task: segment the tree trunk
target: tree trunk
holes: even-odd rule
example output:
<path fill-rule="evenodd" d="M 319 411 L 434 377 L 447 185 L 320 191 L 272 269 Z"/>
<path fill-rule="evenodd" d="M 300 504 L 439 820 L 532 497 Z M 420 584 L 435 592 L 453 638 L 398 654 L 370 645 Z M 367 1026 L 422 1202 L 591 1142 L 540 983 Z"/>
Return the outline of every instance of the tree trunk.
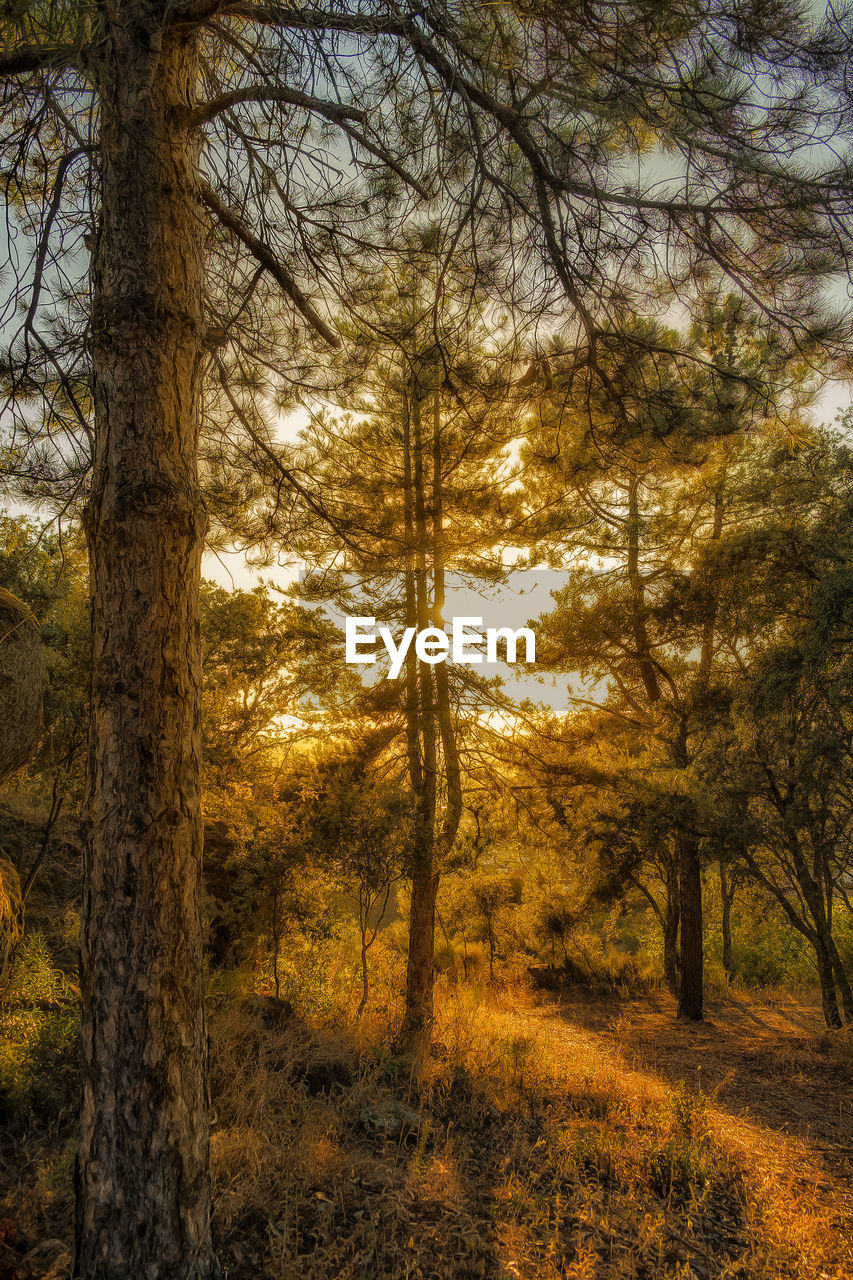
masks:
<path fill-rule="evenodd" d="M 678 996 L 679 986 L 678 935 L 680 914 L 679 897 L 679 881 L 677 864 L 673 855 L 666 879 L 667 898 L 663 932 L 665 981 L 669 990 L 674 996 Z"/>
<path fill-rule="evenodd" d="M 446 796 L 442 823 L 440 856 L 443 861 L 449 854 L 456 838 L 463 810 L 463 794 L 461 770 L 451 703 L 447 663 L 439 663 L 434 667 L 436 712 L 443 758 L 443 766 Z M 440 395 L 439 387 L 440 369 L 436 370 L 436 386 L 433 391 L 433 475 L 432 479 L 433 565 L 433 625 L 440 630 L 444 627 L 445 581 L 443 515 L 444 511 L 443 490 Z"/>
<path fill-rule="evenodd" d="M 407 748 L 411 783 L 418 802 L 418 836 L 414 860 L 405 1015 L 397 1044 L 411 1048 L 429 1035 L 433 1013 L 435 905 L 442 863 L 456 838 L 463 807 L 461 775 L 446 665 L 417 663 L 411 647 L 407 662 Z M 413 625 L 413 609 L 418 629 L 443 626 L 444 587 L 441 421 L 439 374 L 437 370 L 432 390 L 432 431 L 431 526 L 427 514 L 427 482 L 421 400 L 417 389 L 404 408 L 404 508 L 407 545 L 412 548 L 406 579 L 407 625 Z M 445 795 L 444 815 L 438 832 L 439 744 Z M 432 606 L 429 600 L 429 569 L 433 584 Z M 417 715 L 417 732 L 413 726 L 413 717 Z"/>
<path fill-rule="evenodd" d="M 434 949 L 435 910 L 438 882 L 435 854 L 437 782 L 437 751 L 435 702 L 431 667 L 417 661 L 413 645 L 407 656 L 407 688 L 415 689 L 416 701 L 407 696 L 407 716 L 416 716 L 416 759 L 409 750 L 411 780 L 417 803 L 415 845 L 412 866 L 412 894 L 410 911 L 405 1013 L 396 1044 L 403 1050 L 414 1048 L 429 1034 L 433 1013 Z M 421 630 L 431 625 L 426 562 L 427 526 L 420 401 L 413 397 L 411 417 L 406 413 L 404 442 L 407 486 L 406 525 L 414 549 L 413 592 L 407 597 L 407 609 L 414 605 L 417 629 Z"/>
<path fill-rule="evenodd" d="M 853 991 L 850 980 L 832 934 L 828 920 L 827 926 L 826 949 L 844 1012 L 844 1023 L 853 1023 Z"/>
<path fill-rule="evenodd" d="M 432 861 L 424 859 L 413 877 L 410 915 L 405 1014 L 398 1041 L 400 1048 L 413 1048 L 422 1042 L 429 1034 L 433 1018 L 434 950 L 435 909 L 439 877 L 432 869 Z"/>
<path fill-rule="evenodd" d="M 660 701 L 660 686 L 655 665 L 652 660 L 646 620 L 647 610 L 644 579 L 640 571 L 640 559 L 639 536 L 640 528 L 639 481 L 633 474 L 629 479 L 627 492 L 628 508 L 627 537 L 627 571 L 631 594 L 631 619 L 638 669 L 645 688 L 649 704 L 653 706 Z"/>
<path fill-rule="evenodd" d="M 86 515 L 91 571 L 93 662 L 81 942 L 83 1088 L 78 1158 L 74 1275 L 82 1280 L 199 1280 L 219 1274 L 211 1247 L 206 1030 L 202 987 L 200 758 L 198 593 L 205 520 L 196 467 L 202 351 L 203 238 L 196 197 L 198 145 L 175 121 L 175 109 L 193 104 L 198 69 L 195 36 L 180 30 L 161 35 L 162 14 L 139 4 L 108 13 L 101 73 L 101 214 L 93 267 L 92 355 L 96 442 L 92 492 Z"/>
<path fill-rule="evenodd" d="M 726 874 L 725 855 L 721 854 L 719 860 L 719 871 L 721 902 L 722 954 L 722 963 L 727 980 L 731 982 L 734 977 L 732 954 L 731 921 L 731 909 L 734 896 L 734 891 Z"/>
<path fill-rule="evenodd" d="M 775 880 L 767 877 L 747 850 L 746 857 L 751 874 L 773 895 L 793 927 L 805 937 L 814 948 L 826 1025 L 834 1028 L 841 1025 L 833 974 L 840 970 L 849 990 L 849 984 L 829 928 L 820 887 L 808 871 L 796 837 L 789 837 L 788 845 L 795 874 L 811 923 L 807 922 L 805 910 L 800 914 Z"/>
<path fill-rule="evenodd" d="M 842 1024 L 837 1001 L 832 964 L 823 939 L 818 935 L 815 939 L 816 960 L 821 991 L 823 1012 L 826 1026 L 832 1028 L 840 1028 Z"/>
<path fill-rule="evenodd" d="M 832 935 L 832 894 L 826 892 L 824 875 L 811 873 L 799 839 L 793 831 L 789 836 L 788 845 L 798 884 L 814 924 L 814 942 L 825 1017 L 828 1026 L 836 1027 L 841 1025 L 836 993 L 836 981 L 841 992 L 846 1021 L 853 1019 L 853 992 Z"/>
<path fill-rule="evenodd" d="M 694 1021 L 702 1021 L 704 992 L 703 923 L 701 865 L 698 839 L 690 830 L 681 830 L 676 833 L 676 860 L 679 882 L 681 939 L 680 944 L 680 979 L 678 1017 Z M 694 687 L 694 695 L 707 691 L 713 663 L 718 602 L 718 594 L 712 580 L 705 590 L 705 613 L 699 659 Z M 725 473 L 724 467 L 713 494 L 713 520 L 709 539 L 715 543 L 720 540 L 723 524 L 723 489 Z M 674 751 L 674 762 L 680 768 L 687 768 L 690 763 L 687 720 L 682 719 Z"/>
<path fill-rule="evenodd" d="M 364 1012 L 367 1006 L 369 998 L 369 977 L 368 954 L 368 947 L 365 940 L 365 935 L 362 931 L 361 952 L 362 986 L 362 996 L 355 1017 L 360 1018 Z"/>
<path fill-rule="evenodd" d="M 680 915 L 681 937 L 680 956 L 681 977 L 678 1010 L 678 1017 L 695 1021 L 703 1020 L 703 932 L 701 870 L 698 841 L 691 832 L 679 831 L 676 837 L 676 845 L 680 890 Z"/>

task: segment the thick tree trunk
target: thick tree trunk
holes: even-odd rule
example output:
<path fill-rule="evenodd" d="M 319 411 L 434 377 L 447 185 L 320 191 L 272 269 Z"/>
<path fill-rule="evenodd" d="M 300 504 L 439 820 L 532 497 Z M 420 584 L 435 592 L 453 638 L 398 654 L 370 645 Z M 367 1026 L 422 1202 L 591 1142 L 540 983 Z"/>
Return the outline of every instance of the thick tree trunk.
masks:
<path fill-rule="evenodd" d="M 432 857 L 424 858 L 416 868 L 413 878 L 410 916 L 405 1015 L 398 1042 L 401 1048 L 414 1048 L 429 1035 L 433 1016 L 435 910 L 439 876 L 432 868 Z"/>
<path fill-rule="evenodd" d="M 91 570 L 93 664 L 81 950 L 83 1090 L 77 1172 L 75 1275 L 83 1280 L 186 1280 L 219 1274 L 211 1249 L 206 1033 L 203 999 L 200 913 L 201 861 L 198 589 L 205 522 L 196 469 L 202 346 L 202 230 L 196 199 L 198 144 L 175 123 L 175 109 L 193 105 L 198 59 L 192 34 L 160 32 L 166 10 L 130 5 L 108 18 L 101 74 L 101 215 L 93 271 L 93 363 L 96 443 L 92 493 L 86 518 Z"/>
<path fill-rule="evenodd" d="M 676 837 L 676 845 L 680 891 L 680 922 L 681 934 L 680 957 L 681 978 L 679 996 L 678 1017 L 699 1022 L 703 1016 L 703 931 L 701 869 L 698 841 L 691 832 L 679 831 Z"/>

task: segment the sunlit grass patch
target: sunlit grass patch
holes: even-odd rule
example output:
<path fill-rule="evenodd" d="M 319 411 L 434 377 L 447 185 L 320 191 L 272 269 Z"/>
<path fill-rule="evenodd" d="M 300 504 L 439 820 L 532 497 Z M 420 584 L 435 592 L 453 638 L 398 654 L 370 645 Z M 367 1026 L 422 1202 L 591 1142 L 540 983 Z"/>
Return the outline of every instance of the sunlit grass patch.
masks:
<path fill-rule="evenodd" d="M 215 1235 L 227 1280 L 269 1276 L 273 1280 L 475 1280 L 848 1280 L 853 1273 L 850 1184 L 823 1167 L 815 1146 L 724 1107 L 720 1090 L 695 1077 L 667 1079 L 639 1062 L 632 1030 L 638 1018 L 660 1017 L 658 1036 L 691 1046 L 696 1033 L 677 1028 L 655 1001 L 615 1003 L 609 1021 L 574 1018 L 571 1010 L 516 985 L 439 983 L 434 1049 L 413 1060 L 395 1052 L 392 1035 L 400 1006 L 392 1001 L 350 1028 L 340 1013 L 312 1019 L 254 999 L 248 974 L 212 991 L 210 1042 Z M 49 952 L 36 946 L 21 964 L 25 987 L 39 996 L 35 1007 L 8 1009 L 12 1030 L 2 1050 L 7 1067 L 21 1084 L 15 1189 L 7 1169 L 0 1212 L 25 1226 L 34 1239 L 70 1241 L 75 1115 L 37 1132 L 26 1089 L 45 1088 L 70 1007 L 51 973 Z M 805 1040 L 787 1057 L 784 1041 L 755 1087 L 784 1091 L 802 1067 Z M 822 1047 L 826 1071 L 845 1073 L 844 1048 Z"/>

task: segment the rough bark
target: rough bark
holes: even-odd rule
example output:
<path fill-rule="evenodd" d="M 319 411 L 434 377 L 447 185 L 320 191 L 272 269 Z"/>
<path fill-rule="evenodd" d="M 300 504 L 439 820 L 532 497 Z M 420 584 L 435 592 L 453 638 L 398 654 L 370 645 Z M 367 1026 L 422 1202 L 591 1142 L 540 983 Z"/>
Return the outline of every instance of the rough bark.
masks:
<path fill-rule="evenodd" d="M 701 867 L 698 840 L 689 831 L 679 831 L 676 836 L 676 848 L 679 874 L 681 943 L 680 948 L 681 976 L 678 1009 L 678 1018 L 699 1021 L 703 1018 L 703 931 Z"/>
<path fill-rule="evenodd" d="M 93 379 L 96 441 L 92 492 L 86 516 L 92 597 L 93 663 L 81 952 L 83 1090 L 77 1178 L 75 1276 L 83 1280 L 186 1280 L 219 1274 L 211 1248 L 206 1031 L 202 989 L 200 756 L 198 591 L 205 521 L 196 468 L 202 348 L 202 230 L 197 200 L 198 140 L 179 123 L 180 109 L 193 106 L 197 71 L 195 37 L 187 30 L 162 33 L 166 8 L 139 5 L 108 12 L 101 67 L 101 212 L 93 265 Z"/>
<path fill-rule="evenodd" d="M 405 1014 L 398 1041 L 400 1048 L 415 1048 L 429 1036 L 433 1015 L 435 909 L 439 878 L 431 863 L 424 859 L 413 878 L 410 917 Z"/>

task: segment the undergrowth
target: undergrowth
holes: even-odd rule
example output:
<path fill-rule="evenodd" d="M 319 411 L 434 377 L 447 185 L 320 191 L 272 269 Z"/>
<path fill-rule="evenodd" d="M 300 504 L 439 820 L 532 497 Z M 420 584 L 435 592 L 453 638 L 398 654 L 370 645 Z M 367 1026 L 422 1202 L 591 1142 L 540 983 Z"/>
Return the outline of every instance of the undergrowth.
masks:
<path fill-rule="evenodd" d="M 211 977 L 211 1117 L 215 1237 L 226 1280 L 474 1280 L 608 1280 L 630 1276 L 640 1280 L 848 1280 L 853 1271 L 849 1228 L 849 1186 L 813 1172 L 806 1149 L 722 1108 L 715 1093 L 692 1080 L 670 1084 L 630 1058 L 630 1003 L 604 1040 L 521 984 L 439 982 L 434 1045 L 415 1062 L 395 1054 L 391 1032 L 399 1012 L 389 991 L 378 990 L 372 1012 L 354 1024 L 345 983 L 318 995 L 313 974 L 287 988 L 297 1010 L 252 1000 L 253 983 L 247 974 Z M 76 1093 L 76 1008 L 68 988 L 37 937 L 19 959 L 14 998 L 0 1014 L 0 1101 L 5 1134 L 0 1151 L 0 1217 L 14 1221 L 28 1247 L 33 1276 L 68 1276 Z"/>

